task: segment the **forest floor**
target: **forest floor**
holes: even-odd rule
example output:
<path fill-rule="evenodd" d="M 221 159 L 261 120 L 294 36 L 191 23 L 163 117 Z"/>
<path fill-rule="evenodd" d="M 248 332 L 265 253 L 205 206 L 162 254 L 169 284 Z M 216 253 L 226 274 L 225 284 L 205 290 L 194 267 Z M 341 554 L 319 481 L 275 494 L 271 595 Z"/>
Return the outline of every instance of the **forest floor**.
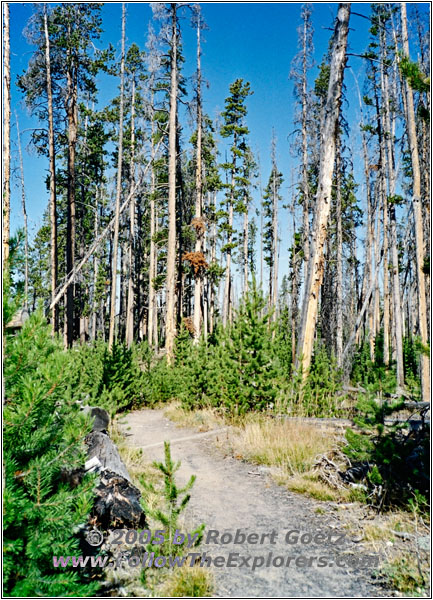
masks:
<path fill-rule="evenodd" d="M 267 561 L 270 551 L 273 558 L 294 556 L 289 566 L 264 566 L 251 571 L 252 557 L 248 566 L 212 567 L 215 580 L 215 597 L 381 597 L 401 595 L 386 588 L 381 577 L 376 576 L 377 568 L 371 567 L 362 568 L 337 566 L 334 561 L 344 559 L 346 564 L 363 556 L 379 555 L 381 562 L 386 558 L 386 546 L 393 546 L 393 541 L 378 545 L 367 543 L 360 531 L 372 526 L 371 522 L 361 520 L 371 518 L 357 503 L 346 504 L 318 501 L 291 492 L 273 482 L 269 474 L 269 468 L 240 461 L 221 451 L 228 431 L 219 428 L 202 433 L 186 428 L 181 429 L 166 417 L 163 410 L 140 410 L 121 417 L 117 423 L 129 447 L 140 448 L 149 460 L 163 461 L 163 441 L 170 441 L 172 458 L 182 462 L 177 475 L 179 485 L 185 484 L 193 474 L 197 476 L 186 515 L 185 527 L 191 531 L 201 523 L 207 524 L 200 551 L 212 557 L 228 556 L 231 551 L 244 556 L 264 556 Z M 263 534 L 277 532 L 272 544 L 268 535 L 263 544 L 231 543 L 224 544 L 206 543 L 206 536 L 210 529 L 234 534 L 238 528 L 243 532 Z M 285 535 L 292 530 L 298 530 L 300 535 L 310 532 L 333 532 L 325 543 L 286 544 Z M 307 566 L 301 557 L 326 557 L 328 565 L 323 568 L 314 564 Z"/>

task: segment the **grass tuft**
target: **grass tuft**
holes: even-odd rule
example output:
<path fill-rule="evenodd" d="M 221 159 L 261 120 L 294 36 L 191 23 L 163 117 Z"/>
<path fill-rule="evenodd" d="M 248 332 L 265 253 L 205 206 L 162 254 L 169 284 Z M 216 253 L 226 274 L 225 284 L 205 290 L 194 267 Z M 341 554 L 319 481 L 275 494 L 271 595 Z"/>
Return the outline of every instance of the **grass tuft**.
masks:
<path fill-rule="evenodd" d="M 185 567 L 174 570 L 168 577 L 162 588 L 160 589 L 161 597 L 209 597 L 213 595 L 214 589 L 214 585 L 212 573 L 205 567 L 194 566 L 192 567 Z"/>
<path fill-rule="evenodd" d="M 330 449 L 330 441 L 328 436 L 322 431 L 315 427 L 286 421 L 279 421 L 263 419 L 256 422 L 246 422 L 244 426 L 236 429 L 230 441 L 234 455 L 256 464 L 279 467 L 288 477 L 307 472 L 313 467 L 316 456 Z"/>

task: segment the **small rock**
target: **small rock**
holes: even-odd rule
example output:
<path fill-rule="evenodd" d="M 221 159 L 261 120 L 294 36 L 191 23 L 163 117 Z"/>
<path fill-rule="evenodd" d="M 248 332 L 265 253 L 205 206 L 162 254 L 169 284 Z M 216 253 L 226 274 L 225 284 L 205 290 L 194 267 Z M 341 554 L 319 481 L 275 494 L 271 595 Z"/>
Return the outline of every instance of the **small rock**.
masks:
<path fill-rule="evenodd" d="M 430 537 L 428 536 L 421 536 L 417 538 L 417 543 L 418 547 L 422 550 L 429 551 L 430 549 Z"/>

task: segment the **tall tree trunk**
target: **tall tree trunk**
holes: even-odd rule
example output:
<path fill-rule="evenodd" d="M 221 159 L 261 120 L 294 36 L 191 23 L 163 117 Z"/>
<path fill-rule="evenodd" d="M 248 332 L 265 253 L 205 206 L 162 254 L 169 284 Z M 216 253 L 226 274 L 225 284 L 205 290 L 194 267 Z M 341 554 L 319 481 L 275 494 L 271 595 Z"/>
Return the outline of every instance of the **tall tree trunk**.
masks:
<path fill-rule="evenodd" d="M 395 193 L 395 181 L 396 179 L 394 165 L 393 138 L 393 127 L 391 126 L 389 92 L 388 94 L 389 84 L 388 75 L 384 68 L 384 63 L 386 59 L 386 47 L 383 28 L 380 34 L 382 54 L 382 59 L 380 67 L 381 73 L 381 80 L 383 107 L 385 126 L 385 138 L 387 154 L 388 193 L 390 198 L 389 212 L 390 222 L 391 244 L 391 270 L 393 297 L 393 318 L 395 337 L 395 351 L 397 367 L 397 383 L 400 387 L 404 387 L 404 374 L 403 351 L 401 302 L 400 291 L 396 220 L 395 207 L 392 199 Z"/>
<path fill-rule="evenodd" d="M 336 173 L 336 243 L 336 304 L 335 308 L 336 314 L 336 358 L 338 367 L 342 368 L 343 336 L 343 246 L 342 223 L 342 209 L 341 186 L 341 178 L 340 141 L 338 138 L 337 142 L 335 167 Z"/>
<path fill-rule="evenodd" d="M 22 157 L 21 141 L 18 117 L 16 113 L 17 140 L 20 165 L 21 182 L 22 202 L 22 206 L 24 226 L 24 250 L 25 254 L 24 259 L 24 273 L 25 277 L 24 286 L 24 308 L 28 311 L 28 224 L 26 206 L 26 200 L 24 176 L 23 155 Z"/>
<path fill-rule="evenodd" d="M 112 273 L 111 296 L 108 347 L 111 352 L 113 346 L 115 333 L 116 299 L 117 301 L 117 274 L 119 231 L 119 221 L 122 173 L 123 132 L 124 94 L 125 45 L 125 3 L 122 3 L 122 39 L 120 85 L 119 118 L 118 158 L 117 165 L 116 201 L 115 210 L 114 232 L 113 241 Z"/>
<path fill-rule="evenodd" d="M 428 346 L 427 315 L 426 310 L 425 281 L 423 268 L 424 264 L 424 252 L 423 223 L 421 203 L 421 178 L 413 96 L 412 90 L 407 80 L 405 82 L 407 112 L 406 117 L 412 165 L 413 183 L 413 208 L 415 224 L 415 232 L 417 279 L 419 328 L 421 341 L 424 346 Z M 421 356 L 421 380 L 423 401 L 430 401 L 430 375 L 429 358 L 424 352 Z M 401 14 L 403 45 L 403 53 L 410 59 L 407 26 L 406 3 L 401 3 Z"/>
<path fill-rule="evenodd" d="M 276 141 L 274 136 L 272 152 L 273 156 L 273 167 L 274 173 L 272 194 L 273 198 L 272 219 L 272 236 L 273 268 L 272 297 L 271 301 L 273 310 L 272 321 L 276 323 L 277 315 L 278 293 L 278 267 L 279 269 L 278 260 L 278 198 L 277 181 L 278 173 L 276 161 Z M 272 335 L 273 339 L 276 332 L 274 328 Z"/>
<path fill-rule="evenodd" d="M 298 306 L 298 257 L 296 241 L 296 229 L 295 206 L 295 198 L 293 193 L 290 207 L 292 218 L 293 236 L 293 240 L 291 260 L 291 333 L 292 355 L 292 364 L 294 367 L 296 360 L 296 334 L 297 328 Z"/>
<path fill-rule="evenodd" d="M 196 187 L 195 218 L 196 224 L 195 229 L 196 233 L 195 254 L 202 253 L 203 230 L 202 207 L 202 108 L 201 85 L 201 53 L 200 38 L 201 30 L 200 15 L 198 12 L 197 17 L 197 86 L 196 94 L 197 110 L 197 134 L 196 157 Z M 200 268 L 195 276 L 194 297 L 194 313 L 193 317 L 194 331 L 194 343 L 198 342 L 201 332 L 201 309 L 202 287 L 202 276 Z"/>
<path fill-rule="evenodd" d="M 224 328 L 231 320 L 230 318 L 231 310 L 231 260 L 232 248 L 231 248 L 233 236 L 233 215 L 234 193 L 236 162 L 236 156 L 233 154 L 233 165 L 231 172 L 230 196 L 228 199 L 228 223 L 227 242 L 226 261 L 225 280 L 223 306 L 223 324 Z M 235 132 L 234 136 L 233 147 L 237 149 L 237 137 Z"/>
<path fill-rule="evenodd" d="M 93 293 L 92 314 L 91 333 L 91 337 L 92 341 L 96 340 L 97 321 L 97 317 L 98 307 L 96 302 L 97 294 L 97 287 L 99 264 L 98 253 L 96 250 L 93 257 Z M 94 217 L 94 236 L 96 240 L 98 236 L 99 223 L 98 214 L 98 205 L 96 201 Z"/>
<path fill-rule="evenodd" d="M 135 185 L 135 79 L 133 75 L 132 80 L 131 107 L 131 161 L 130 170 L 131 176 L 130 189 L 133 194 L 130 201 L 129 230 L 128 265 L 128 287 L 127 298 L 126 331 L 125 335 L 127 347 L 131 347 L 134 335 L 134 251 L 135 229 L 135 195 L 133 192 Z"/>
<path fill-rule="evenodd" d="M 309 203 L 308 160 L 308 149 L 307 128 L 308 122 L 307 111 L 308 107 L 307 84 L 307 67 L 308 37 L 307 27 L 309 15 L 304 13 L 302 60 L 302 181 L 303 203 L 303 232 L 304 254 L 304 275 L 305 279 L 308 272 L 308 265 L 310 249 L 309 238 L 310 234 L 309 221 Z"/>
<path fill-rule="evenodd" d="M 178 80 L 177 65 L 177 27 L 176 4 L 172 3 L 170 7 L 171 11 L 171 46 L 170 69 L 171 80 L 170 85 L 169 137 L 169 165 L 168 182 L 169 186 L 168 201 L 168 237 L 166 283 L 166 308 L 165 341 L 166 358 L 169 363 L 173 363 L 174 353 L 174 342 L 176 333 L 175 308 L 176 262 L 176 167 L 177 111 Z"/>
<path fill-rule="evenodd" d="M 213 281 L 211 279 L 210 284 L 210 297 L 209 302 L 210 306 L 209 315 L 209 333 L 212 334 L 214 330 L 215 297 L 215 286 Z M 212 224 L 211 236 L 210 261 L 211 264 L 214 264 L 216 259 L 216 246 L 217 234 L 216 230 L 217 228 L 216 221 L 214 218 Z M 211 214 L 215 214 L 215 208 L 216 200 L 215 202 L 216 192 L 213 192 L 211 196 L 212 198 L 212 207 Z"/>
<path fill-rule="evenodd" d="M 346 52 L 350 7 L 350 3 L 340 3 L 338 10 L 330 68 L 328 91 L 324 114 L 323 129 L 321 133 L 321 144 L 317 199 L 317 214 L 315 223 L 316 231 L 314 246 L 309 265 L 309 270 L 304 293 L 304 302 L 305 308 L 302 312 L 303 316 L 297 354 L 298 367 L 302 369 L 303 379 L 307 377 L 311 362 L 318 307 L 319 294 L 322 283 L 324 270 L 324 248 L 327 237 L 328 220 L 331 204 L 331 198 L 332 180 L 335 156 L 337 128 L 340 108 L 343 78 L 346 59 Z"/>
<path fill-rule="evenodd" d="M 46 4 L 44 4 L 44 24 L 45 46 L 46 83 L 47 91 L 48 125 L 49 172 L 50 171 L 49 185 L 50 191 L 50 224 L 51 228 L 50 243 L 51 286 L 51 301 L 53 302 L 55 296 L 57 284 L 58 261 L 57 250 L 57 210 L 56 187 L 55 153 L 54 130 L 53 106 L 51 72 L 50 47 L 50 42 L 48 28 L 48 21 Z M 51 310 L 51 318 L 54 332 L 58 331 L 58 309 L 55 303 Z"/>
<path fill-rule="evenodd" d="M 389 261 L 388 257 L 389 249 L 389 243 L 388 238 L 389 234 L 388 217 L 388 202 L 386 184 L 386 170 L 385 139 L 385 134 L 382 121 L 382 113 L 379 101 L 378 91 L 375 86 L 375 102 L 377 122 L 377 128 L 379 144 L 379 170 L 378 174 L 379 186 L 379 195 L 382 203 L 383 237 L 384 260 L 383 271 L 383 359 L 385 367 L 388 368 L 390 357 L 390 308 L 389 285 Z"/>
<path fill-rule="evenodd" d="M 156 293 L 154 280 L 157 270 L 157 261 L 155 237 L 156 230 L 155 187 L 155 173 L 153 164 L 155 157 L 153 136 L 154 138 L 154 123 L 152 114 L 151 157 L 152 161 L 150 199 L 150 244 L 149 267 L 148 298 L 148 305 L 147 336 L 149 345 L 153 348 L 157 343 L 157 326 L 156 322 L 157 318 L 156 307 Z M 153 109 L 153 93 L 152 95 L 152 111 Z"/>
<path fill-rule="evenodd" d="M 243 289 L 244 294 L 246 294 L 248 290 L 248 243 L 249 211 L 249 204 L 248 193 L 245 194 L 244 207 L 245 209 L 243 221 L 243 280 L 244 284 Z"/>
<path fill-rule="evenodd" d="M 4 79 L 3 84 L 4 101 L 3 108 L 3 166 L 4 170 L 3 181 L 3 260 L 4 264 L 8 260 L 9 254 L 10 224 L 10 140 L 11 103 L 10 92 L 10 37 L 9 14 L 9 5 L 6 1 L 3 5 L 4 48 L 3 63 L 3 75 Z"/>
<path fill-rule="evenodd" d="M 75 203 L 76 195 L 76 176 L 75 165 L 78 123 L 77 88 L 77 67 L 73 63 L 70 49 L 69 52 L 69 67 L 67 73 L 67 100 L 66 107 L 68 127 L 67 194 L 67 228 L 66 251 L 66 270 L 68 275 L 73 271 L 75 264 L 76 217 L 76 207 Z M 66 293 L 66 342 L 68 347 L 71 347 L 75 336 L 75 324 L 74 320 L 75 316 L 74 304 L 75 300 L 75 284 L 71 283 L 68 287 Z"/>
<path fill-rule="evenodd" d="M 357 79 L 353 73 L 357 90 L 361 120 L 360 124 L 361 132 L 365 182 L 365 191 L 367 219 L 366 226 L 365 261 L 361 303 L 365 299 L 367 291 L 370 288 L 372 280 L 372 259 L 373 233 L 374 225 L 373 212 L 370 183 L 370 169 L 366 136 L 364 129 L 364 123 L 363 110 L 361 96 Z M 370 353 L 370 360 L 374 362 L 375 346 L 375 333 L 373 325 L 374 319 L 374 302 L 369 301 L 366 322 L 366 330 Z"/>

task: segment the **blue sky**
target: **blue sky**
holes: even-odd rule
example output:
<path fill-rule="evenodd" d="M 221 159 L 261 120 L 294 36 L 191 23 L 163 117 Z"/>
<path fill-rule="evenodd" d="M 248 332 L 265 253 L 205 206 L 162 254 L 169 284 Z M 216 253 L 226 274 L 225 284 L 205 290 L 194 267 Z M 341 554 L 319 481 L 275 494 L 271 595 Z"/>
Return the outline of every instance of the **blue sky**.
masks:
<path fill-rule="evenodd" d="M 278 165 L 284 176 L 283 193 L 285 202 L 289 201 L 289 188 L 292 168 L 296 163 L 289 151 L 289 136 L 293 129 L 293 85 L 289 78 L 291 62 L 297 51 L 297 28 L 300 24 L 301 3 L 201 3 L 203 16 L 209 28 L 204 35 L 202 63 L 203 74 L 210 86 L 205 92 L 205 110 L 213 119 L 223 108 L 230 84 L 238 77 L 250 82 L 254 95 L 249 98 L 247 123 L 251 132 L 250 141 L 254 152 L 259 152 L 262 174 L 262 185 L 266 185 L 270 170 L 270 139 L 273 126 L 278 139 L 277 150 Z M 25 69 L 32 52 L 22 33 L 24 27 L 33 10 L 33 3 L 10 3 L 11 39 L 12 119 L 14 124 L 16 109 L 20 122 L 24 153 L 24 163 L 29 220 L 32 232 L 40 225 L 43 212 L 47 206 L 48 196 L 44 183 L 49 161 L 26 149 L 30 136 L 30 128 L 37 126 L 37 121 L 29 116 L 15 85 L 17 76 Z M 310 78 L 311 84 L 317 74 L 317 67 L 327 48 L 338 3 L 313 3 L 314 44 L 316 67 L 311 70 Z M 149 3 L 127 3 L 127 44 L 135 42 L 144 50 L 151 11 Z M 120 51 L 122 3 L 106 3 L 102 10 L 104 32 L 98 46 L 102 48 L 110 42 Z M 352 14 L 350 23 L 349 52 L 362 53 L 368 44 L 369 21 Z M 188 13 L 186 9 L 182 27 L 185 62 L 184 76 L 190 77 L 195 69 L 195 33 L 190 26 Z M 352 127 L 351 136 L 353 144 L 357 146 L 358 119 L 357 100 L 352 76 L 347 69 L 346 80 L 348 105 L 344 111 Z M 12 230 L 22 225 L 20 190 L 17 177 L 12 183 Z M 287 250 L 292 234 L 287 235 L 287 215 L 281 214 L 281 246 L 280 273 L 287 272 Z M 117 79 L 105 77 L 99 81 L 101 103 L 109 102 L 117 93 Z M 361 82 L 364 65 L 362 58 L 350 57 L 348 63 Z M 352 11 L 369 16 L 370 4 L 361 2 L 352 4 Z M 427 3 L 417 4 L 419 10 L 427 16 L 429 8 Z M 17 156 L 14 125 L 12 153 Z M 189 139 L 189 132 L 185 129 L 184 142 Z M 409 19 L 412 7 L 408 5 Z M 357 194 L 363 194 L 361 185 Z"/>

